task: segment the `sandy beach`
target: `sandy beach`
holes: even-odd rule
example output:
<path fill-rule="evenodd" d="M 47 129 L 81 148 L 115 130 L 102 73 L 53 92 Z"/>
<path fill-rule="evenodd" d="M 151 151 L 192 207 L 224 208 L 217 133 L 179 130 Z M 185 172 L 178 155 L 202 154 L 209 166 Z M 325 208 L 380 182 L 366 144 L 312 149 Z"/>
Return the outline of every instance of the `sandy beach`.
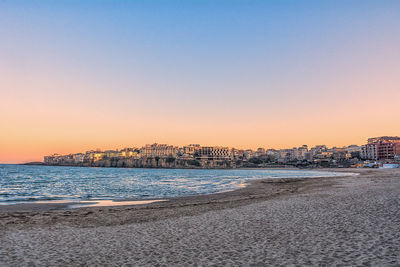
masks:
<path fill-rule="evenodd" d="M 141 205 L 110 207 L 94 207 L 70 209 L 66 203 L 0 206 L 0 266 L 102 265 L 107 266 L 133 265 L 137 266 L 240 265 L 250 266 L 277 265 L 363 265 L 400 266 L 400 169 L 337 169 L 331 171 L 356 172 L 361 175 L 329 178 L 262 180 L 254 181 L 246 187 L 234 191 L 216 194 L 171 199 L 167 201 Z"/>

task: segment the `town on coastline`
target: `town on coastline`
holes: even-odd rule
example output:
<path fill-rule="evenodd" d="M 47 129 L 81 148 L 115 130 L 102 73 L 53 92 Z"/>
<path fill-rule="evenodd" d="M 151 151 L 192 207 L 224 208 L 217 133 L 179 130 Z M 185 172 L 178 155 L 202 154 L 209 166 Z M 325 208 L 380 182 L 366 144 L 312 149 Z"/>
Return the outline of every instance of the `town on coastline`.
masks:
<path fill-rule="evenodd" d="M 366 144 L 361 146 L 355 145 L 340 148 L 336 147 L 330 148 L 324 145 L 320 145 L 310 148 L 306 145 L 289 149 L 271 149 L 259 148 L 255 151 L 250 149 L 245 150 L 218 146 L 201 146 L 197 143 L 181 147 L 164 144 L 156 144 L 146 145 L 141 148 L 130 147 L 119 150 L 109 150 L 105 151 L 97 150 L 80 153 L 64 155 L 55 154 L 44 157 L 44 165 L 72 166 L 101 167 L 159 168 L 262 168 L 285 167 L 310 168 L 328 168 L 332 167 L 339 168 L 380 167 L 384 166 L 391 167 L 398 167 L 400 160 L 400 137 L 381 136 L 381 137 L 369 138 Z"/>

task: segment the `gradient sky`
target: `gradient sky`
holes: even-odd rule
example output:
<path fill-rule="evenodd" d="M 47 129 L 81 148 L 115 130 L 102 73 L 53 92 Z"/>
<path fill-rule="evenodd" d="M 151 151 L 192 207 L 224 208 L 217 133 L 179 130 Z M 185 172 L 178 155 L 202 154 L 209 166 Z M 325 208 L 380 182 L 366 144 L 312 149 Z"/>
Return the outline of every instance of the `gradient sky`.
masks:
<path fill-rule="evenodd" d="M 155 142 L 182 145 L 193 143 L 233 146 L 239 148 L 289 148 L 293 146 L 323 144 L 330 146 L 339 146 L 364 143 L 366 138 L 383 135 L 400 135 L 400 1 L 353 1 L 349 0 L 321 1 L 278 0 L 274 1 L 199 0 L 85 1 L 79 0 L 36 1 L 0 0 L 0 162 L 7 163 L 40 160 L 45 154 L 81 152 L 97 148 L 108 149 L 142 145 Z"/>

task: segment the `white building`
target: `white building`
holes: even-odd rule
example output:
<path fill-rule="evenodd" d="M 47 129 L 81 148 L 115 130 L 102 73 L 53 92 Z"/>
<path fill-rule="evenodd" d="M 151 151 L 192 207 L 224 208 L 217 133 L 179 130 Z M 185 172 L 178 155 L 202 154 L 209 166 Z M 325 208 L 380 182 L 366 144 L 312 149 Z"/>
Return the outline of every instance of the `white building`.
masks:
<path fill-rule="evenodd" d="M 377 160 L 378 158 L 378 147 L 376 143 L 370 143 L 372 144 L 367 144 L 362 146 L 361 148 L 360 157 L 363 159 L 373 160 Z"/>

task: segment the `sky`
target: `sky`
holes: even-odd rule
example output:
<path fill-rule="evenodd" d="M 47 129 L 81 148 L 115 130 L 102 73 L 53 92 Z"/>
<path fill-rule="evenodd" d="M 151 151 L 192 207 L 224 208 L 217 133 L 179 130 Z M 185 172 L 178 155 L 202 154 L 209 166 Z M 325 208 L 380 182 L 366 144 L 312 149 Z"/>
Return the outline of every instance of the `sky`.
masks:
<path fill-rule="evenodd" d="M 0 0 L 0 163 L 16 163 L 42 160 L 44 155 L 55 153 L 75 153 L 98 148 L 111 149 L 144 145 L 150 143 L 220 145 L 241 148 L 290 148 L 295 146 L 325 144 L 329 146 L 340 146 L 365 143 L 367 138 L 384 135 L 400 135 L 400 1 L 337 0 L 333 1 L 289 0 L 270 1 L 242 0 L 179 0 L 103 1 L 75 0 L 41 1 Z"/>

